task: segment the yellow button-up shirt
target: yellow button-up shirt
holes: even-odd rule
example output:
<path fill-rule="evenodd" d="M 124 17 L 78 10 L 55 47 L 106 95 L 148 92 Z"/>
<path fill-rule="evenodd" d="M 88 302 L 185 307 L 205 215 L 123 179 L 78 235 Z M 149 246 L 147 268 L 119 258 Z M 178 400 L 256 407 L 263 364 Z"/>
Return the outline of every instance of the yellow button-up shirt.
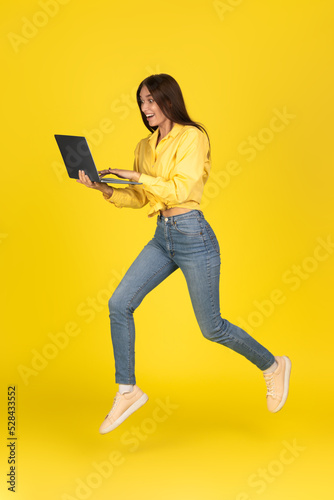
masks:
<path fill-rule="evenodd" d="M 174 123 L 173 128 L 156 146 L 159 128 L 138 143 L 135 150 L 134 170 L 141 173 L 139 180 L 142 185 L 131 185 L 125 188 L 113 188 L 113 194 L 109 196 L 104 194 L 104 198 L 119 208 L 123 207 L 140 208 L 149 203 L 148 217 L 152 217 L 161 211 L 176 207 L 201 210 L 200 205 L 204 187 L 209 175 L 211 164 L 209 142 L 206 134 L 193 126 L 186 126 Z"/>

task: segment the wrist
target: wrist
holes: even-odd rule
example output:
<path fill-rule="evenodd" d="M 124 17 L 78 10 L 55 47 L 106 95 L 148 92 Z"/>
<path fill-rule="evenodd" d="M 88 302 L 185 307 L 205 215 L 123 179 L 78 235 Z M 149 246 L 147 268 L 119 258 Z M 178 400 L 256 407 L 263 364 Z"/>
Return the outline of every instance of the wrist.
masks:
<path fill-rule="evenodd" d="M 108 184 L 102 184 L 101 188 L 100 189 L 103 194 L 104 195 L 110 197 L 111 197 L 113 193 L 113 189 L 112 187 L 107 185 Z"/>

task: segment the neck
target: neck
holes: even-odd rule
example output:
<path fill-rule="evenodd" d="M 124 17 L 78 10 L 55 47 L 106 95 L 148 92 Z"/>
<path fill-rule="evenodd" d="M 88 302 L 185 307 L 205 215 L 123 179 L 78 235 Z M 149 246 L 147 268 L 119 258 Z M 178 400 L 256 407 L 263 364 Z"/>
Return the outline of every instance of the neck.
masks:
<path fill-rule="evenodd" d="M 172 129 L 174 124 L 169 119 L 168 122 L 164 123 L 159 126 L 159 135 L 158 140 L 160 140 L 168 134 Z"/>

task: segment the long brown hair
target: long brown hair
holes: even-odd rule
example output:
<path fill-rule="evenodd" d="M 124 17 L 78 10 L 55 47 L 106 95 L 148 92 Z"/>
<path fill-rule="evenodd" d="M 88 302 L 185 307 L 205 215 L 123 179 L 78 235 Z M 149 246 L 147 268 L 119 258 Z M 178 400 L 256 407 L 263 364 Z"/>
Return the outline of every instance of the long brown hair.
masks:
<path fill-rule="evenodd" d="M 158 127 L 156 126 L 153 127 L 149 125 L 145 115 L 141 110 L 141 104 L 140 93 L 143 86 L 146 86 L 152 96 L 165 116 L 173 122 L 183 125 L 188 125 L 196 127 L 207 135 L 210 144 L 209 136 L 204 126 L 198 122 L 193 121 L 188 114 L 181 89 L 176 80 L 172 76 L 162 73 L 149 76 L 141 82 L 137 90 L 137 102 L 141 113 L 142 119 L 146 127 L 153 133 Z"/>

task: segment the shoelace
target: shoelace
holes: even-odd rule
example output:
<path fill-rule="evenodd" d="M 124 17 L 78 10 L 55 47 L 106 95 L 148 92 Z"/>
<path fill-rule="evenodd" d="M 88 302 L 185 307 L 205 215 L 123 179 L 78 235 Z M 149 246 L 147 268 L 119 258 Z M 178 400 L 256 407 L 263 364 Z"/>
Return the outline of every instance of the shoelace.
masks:
<path fill-rule="evenodd" d="M 267 387 L 267 396 L 270 396 L 275 397 L 276 395 L 275 388 L 275 384 L 274 377 L 273 373 L 269 373 L 267 374 L 263 374 Z"/>

